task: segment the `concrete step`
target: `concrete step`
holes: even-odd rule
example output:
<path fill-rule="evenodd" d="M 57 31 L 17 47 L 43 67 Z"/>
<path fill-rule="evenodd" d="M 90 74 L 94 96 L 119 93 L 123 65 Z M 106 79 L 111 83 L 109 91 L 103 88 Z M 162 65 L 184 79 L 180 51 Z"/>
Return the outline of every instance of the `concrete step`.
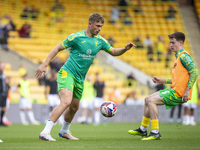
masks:
<path fill-rule="evenodd" d="M 11 65 L 13 69 L 14 70 L 18 70 L 18 69 L 22 63 L 26 69 L 29 76 L 29 77 L 33 78 L 36 70 L 39 67 L 31 61 L 26 58 L 25 58 L 21 56 L 15 52 L 11 50 L 7 51 L 4 50 L 0 48 L 0 61 L 4 61 L 3 62 L 11 64 Z"/>

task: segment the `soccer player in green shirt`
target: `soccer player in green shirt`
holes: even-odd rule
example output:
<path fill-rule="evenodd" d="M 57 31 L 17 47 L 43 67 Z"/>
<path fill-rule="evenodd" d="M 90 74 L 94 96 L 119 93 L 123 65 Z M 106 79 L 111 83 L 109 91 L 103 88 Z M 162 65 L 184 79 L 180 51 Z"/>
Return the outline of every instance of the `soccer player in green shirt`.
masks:
<path fill-rule="evenodd" d="M 192 88 L 198 76 L 198 71 L 194 62 L 192 58 L 189 54 L 183 47 L 185 39 L 185 34 L 181 32 L 176 32 L 168 36 L 170 41 L 170 48 L 175 54 L 174 53 L 175 57 L 173 64 L 172 71 L 172 77 L 171 79 L 167 78 L 163 78 L 155 77 L 154 75 L 153 79 L 152 79 L 154 83 L 162 84 L 166 83 L 167 84 L 172 84 L 172 88 L 161 90 L 150 95 L 145 98 L 145 102 L 144 111 L 143 117 L 141 125 L 138 129 L 132 130 L 130 130 L 127 132 L 133 135 L 146 136 L 141 140 L 156 140 L 160 139 L 161 135 L 159 131 L 159 120 L 158 118 L 159 114 L 158 109 L 157 107 L 161 105 L 165 105 L 166 109 L 169 109 L 175 106 L 182 104 L 186 102 L 191 98 L 192 92 Z M 147 128 L 149 124 L 150 120 L 152 129 L 149 135 L 147 137 Z"/>
<path fill-rule="evenodd" d="M 72 140 L 78 140 L 78 138 L 72 136 L 69 130 L 70 125 L 73 118 L 75 114 L 79 107 L 79 103 L 82 95 L 84 79 L 87 72 L 91 64 L 97 53 L 101 50 L 103 50 L 114 56 L 118 56 L 121 55 L 133 47 L 134 48 L 137 46 L 132 43 L 128 43 L 124 48 L 113 48 L 103 37 L 98 34 L 101 30 L 104 23 L 104 19 L 99 13 L 94 13 L 89 16 L 89 21 L 87 29 L 70 35 L 63 41 L 53 48 L 47 57 L 45 61 L 38 69 L 35 74 L 38 79 L 45 74 L 47 70 L 47 67 L 50 62 L 56 55 L 60 51 L 64 49 L 70 48 L 70 55 L 66 63 L 62 67 L 58 73 L 57 81 L 58 83 L 58 88 L 59 96 L 61 101 L 59 105 L 53 110 L 51 115 L 44 129 L 40 134 L 38 139 L 49 141 L 57 141 L 51 137 L 50 133 L 54 124 L 63 112 L 65 111 L 64 118 L 64 122 L 59 134 L 60 137 Z"/>

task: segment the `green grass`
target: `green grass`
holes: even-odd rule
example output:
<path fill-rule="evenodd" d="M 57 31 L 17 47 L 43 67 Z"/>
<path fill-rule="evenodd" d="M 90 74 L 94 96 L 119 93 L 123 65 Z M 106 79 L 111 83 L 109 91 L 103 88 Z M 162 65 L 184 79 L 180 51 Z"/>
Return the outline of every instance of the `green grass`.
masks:
<path fill-rule="evenodd" d="M 155 141 L 141 141 L 141 137 L 129 135 L 127 132 L 130 129 L 134 129 L 139 127 L 140 123 L 110 123 L 106 125 L 95 126 L 91 125 L 76 124 L 72 124 L 70 129 L 74 136 L 78 137 L 81 140 L 77 141 L 70 141 L 65 139 L 59 138 L 58 133 L 61 127 L 60 125 L 54 125 L 51 135 L 58 141 L 54 142 L 42 141 L 38 138 L 39 134 L 44 127 L 44 125 L 35 126 L 33 125 L 26 126 L 20 125 L 13 125 L 9 127 L 0 127 L 0 139 L 4 141 L 0 145 L 0 150 L 14 149 L 19 150 L 28 149 L 35 150 L 42 150 L 59 149 L 57 150 L 66 149 L 70 149 L 101 150 L 112 149 L 123 150 L 127 149 L 142 150 L 157 150 L 155 149 L 164 150 L 191 150 L 200 149 L 200 124 L 193 126 L 185 126 L 174 124 L 168 124 L 160 123 L 160 131 L 162 136 L 161 140 Z"/>

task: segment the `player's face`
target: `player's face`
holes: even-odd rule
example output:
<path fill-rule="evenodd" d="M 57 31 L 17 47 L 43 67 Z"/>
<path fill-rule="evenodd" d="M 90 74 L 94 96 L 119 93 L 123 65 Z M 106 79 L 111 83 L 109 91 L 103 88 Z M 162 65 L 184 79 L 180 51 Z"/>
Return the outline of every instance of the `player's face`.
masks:
<path fill-rule="evenodd" d="M 170 48 L 173 52 L 177 52 L 182 49 L 181 47 L 182 45 L 182 41 L 177 41 L 175 38 L 171 38 L 170 41 Z"/>
<path fill-rule="evenodd" d="M 94 23 L 90 23 L 90 31 L 92 34 L 93 35 L 97 35 L 101 30 L 103 26 L 103 23 L 101 22 L 92 22 Z"/>

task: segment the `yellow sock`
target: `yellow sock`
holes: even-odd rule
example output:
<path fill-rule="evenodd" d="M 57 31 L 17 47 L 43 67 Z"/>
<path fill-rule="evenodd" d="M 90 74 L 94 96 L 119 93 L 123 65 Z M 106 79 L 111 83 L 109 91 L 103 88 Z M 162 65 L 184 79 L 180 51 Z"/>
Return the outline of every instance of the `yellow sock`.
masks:
<path fill-rule="evenodd" d="M 141 125 L 144 127 L 148 127 L 150 120 L 150 118 L 148 118 L 144 116 L 143 115 L 143 119 Z"/>
<path fill-rule="evenodd" d="M 152 130 L 158 130 L 159 128 L 159 123 L 158 119 L 153 119 L 155 120 L 151 120 L 151 126 Z"/>

